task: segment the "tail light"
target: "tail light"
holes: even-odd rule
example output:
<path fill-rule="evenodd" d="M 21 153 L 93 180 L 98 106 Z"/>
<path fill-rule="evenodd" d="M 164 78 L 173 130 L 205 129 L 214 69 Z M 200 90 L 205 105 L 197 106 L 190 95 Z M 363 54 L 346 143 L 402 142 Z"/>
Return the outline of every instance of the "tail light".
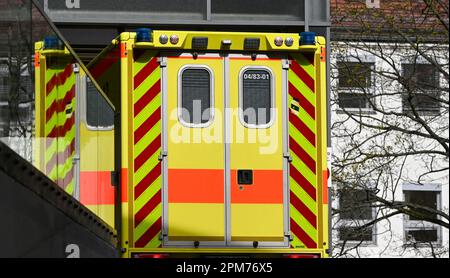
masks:
<path fill-rule="evenodd" d="M 283 38 L 281 37 L 276 37 L 274 40 L 274 44 L 279 47 L 282 46 L 283 42 Z"/>
<path fill-rule="evenodd" d="M 169 255 L 167 254 L 148 253 L 135 253 L 131 256 L 134 258 L 139 258 L 156 259 L 162 259 L 169 258 Z"/>

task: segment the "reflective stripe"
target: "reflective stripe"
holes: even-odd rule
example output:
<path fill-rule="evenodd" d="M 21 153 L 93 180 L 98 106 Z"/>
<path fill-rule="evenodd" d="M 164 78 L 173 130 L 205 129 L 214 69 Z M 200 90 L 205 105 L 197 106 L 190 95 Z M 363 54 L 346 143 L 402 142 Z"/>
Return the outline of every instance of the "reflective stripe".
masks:
<path fill-rule="evenodd" d="M 45 156 L 45 171 L 47 175 L 61 187 L 66 190 L 69 194 L 73 194 L 74 186 L 73 157 L 75 149 L 75 94 L 76 90 L 75 85 L 75 77 L 72 64 L 60 64 L 55 62 L 48 58 L 45 76 L 45 116 L 43 120 L 45 124 L 45 135 L 46 141 Z"/>
<path fill-rule="evenodd" d="M 168 169 L 168 183 L 172 185 L 168 189 L 168 203 L 217 203 L 224 204 L 224 186 L 223 188 L 224 172 L 222 169 Z"/>
<path fill-rule="evenodd" d="M 162 193 L 161 163 L 158 157 L 160 153 L 161 145 L 161 75 L 158 62 L 154 52 L 146 50 L 135 59 L 133 65 L 133 86 L 134 90 L 132 96 L 133 109 L 132 113 L 133 119 L 132 127 L 133 137 L 133 184 L 134 188 L 133 217 L 134 222 L 133 229 L 134 247 L 146 248 L 159 247 L 161 243 L 159 236 L 162 226 Z"/>
<path fill-rule="evenodd" d="M 231 170 L 231 203 L 234 204 L 238 203 L 245 204 L 283 204 L 283 170 L 273 170 L 253 169 L 253 182 L 251 185 L 238 185 L 237 170 Z M 242 186 L 242 189 L 239 188 Z"/>
<path fill-rule="evenodd" d="M 317 173 L 317 122 L 316 93 L 314 58 L 312 55 L 307 57 L 303 54 L 299 54 L 292 57 L 291 65 L 288 75 L 288 83 L 289 103 L 293 103 L 298 102 L 299 109 L 295 112 L 292 107 L 288 107 L 289 127 L 289 145 L 292 161 L 289 166 L 290 180 L 290 225 L 293 238 L 291 245 L 292 248 L 317 248 L 318 244 L 317 192 L 318 178 L 323 173 Z"/>

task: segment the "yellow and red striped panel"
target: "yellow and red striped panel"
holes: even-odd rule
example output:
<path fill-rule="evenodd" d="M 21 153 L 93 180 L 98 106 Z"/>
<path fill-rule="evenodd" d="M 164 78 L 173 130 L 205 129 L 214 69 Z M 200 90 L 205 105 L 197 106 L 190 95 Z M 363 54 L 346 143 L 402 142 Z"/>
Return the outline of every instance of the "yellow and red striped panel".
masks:
<path fill-rule="evenodd" d="M 161 244 L 160 235 L 162 227 L 162 196 L 161 192 L 162 188 L 161 163 L 158 157 L 160 153 L 161 143 L 161 74 L 158 59 L 155 52 L 149 51 L 143 51 L 140 53 L 136 53 L 133 65 L 133 164 L 134 205 L 133 207 L 134 215 L 134 225 L 133 229 L 134 247 L 141 248 L 145 247 L 150 248 L 160 247 Z"/>
<path fill-rule="evenodd" d="M 318 212 L 317 201 L 317 171 L 316 166 L 317 162 L 317 149 L 316 94 L 314 54 L 302 53 L 291 56 L 291 64 L 288 75 L 289 109 L 289 146 L 292 159 L 289 170 L 290 174 L 290 223 L 293 240 L 291 243 L 291 248 L 318 248 L 318 221 L 317 216 Z"/>
<path fill-rule="evenodd" d="M 114 170 L 114 154 L 110 152 L 114 147 L 114 133 L 110 130 L 93 130 L 87 127 L 87 122 L 82 122 L 80 128 L 80 144 L 82 148 L 80 162 L 80 179 L 79 183 L 80 189 L 80 202 L 88 206 L 105 220 L 109 220 L 109 223 L 113 223 L 113 218 L 109 217 L 113 215 L 115 198 L 114 191 L 111 181 L 111 176 L 110 172 Z M 107 96 L 116 103 L 120 95 L 120 56 L 119 47 L 114 47 L 101 55 L 88 65 L 88 70 Z M 96 152 L 96 162 L 92 161 L 92 152 Z M 103 214 L 99 212 L 109 211 Z M 96 145 L 91 143 L 96 141 Z"/>
<path fill-rule="evenodd" d="M 117 66 L 120 59 L 120 55 L 118 46 L 107 53 L 100 59 L 95 63 L 93 65 L 89 65 L 89 70 L 92 76 L 97 82 L 99 84 L 101 84 L 101 81 L 104 76 L 107 75 L 108 71 L 113 70 L 114 70 L 114 66 Z"/>
<path fill-rule="evenodd" d="M 74 192 L 74 180 L 73 157 L 75 149 L 75 77 L 72 63 L 62 64 L 59 62 L 53 61 L 49 58 L 47 61 L 47 66 L 45 74 L 45 136 L 46 140 L 45 155 L 45 172 L 49 177 L 70 194 Z"/>
<path fill-rule="evenodd" d="M 88 69 L 92 76 L 102 89 L 103 91 L 114 104 L 118 105 L 119 101 L 121 84 L 120 71 L 120 48 L 116 46 L 100 56 L 94 61 L 88 65 Z"/>

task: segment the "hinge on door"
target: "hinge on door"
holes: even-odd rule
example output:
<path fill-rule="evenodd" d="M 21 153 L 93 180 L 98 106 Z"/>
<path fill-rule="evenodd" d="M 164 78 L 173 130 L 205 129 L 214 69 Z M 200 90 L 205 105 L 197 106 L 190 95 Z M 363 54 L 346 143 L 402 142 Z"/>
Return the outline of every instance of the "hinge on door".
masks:
<path fill-rule="evenodd" d="M 79 65 L 77 64 L 73 64 L 73 72 L 75 73 L 79 73 Z"/>
<path fill-rule="evenodd" d="M 292 157 L 289 152 L 288 153 L 284 153 L 283 156 L 285 158 L 289 161 L 287 162 L 292 162 Z"/>
<path fill-rule="evenodd" d="M 290 61 L 288 59 L 284 59 L 283 61 L 282 59 L 282 69 L 288 70 L 290 67 Z"/>
<path fill-rule="evenodd" d="M 72 159 L 73 160 L 73 164 L 75 164 L 79 162 L 80 160 L 80 156 L 78 155 L 74 155 Z"/>
<path fill-rule="evenodd" d="M 288 233 L 283 236 L 289 239 L 287 240 L 291 241 L 289 242 L 293 241 L 293 236 L 289 233 Z"/>
<path fill-rule="evenodd" d="M 162 241 L 163 241 L 164 237 L 167 237 L 167 234 L 165 233 L 160 233 L 158 237 L 159 240 Z"/>
<path fill-rule="evenodd" d="M 158 160 L 161 161 L 165 158 L 163 157 L 167 157 L 168 154 L 167 151 L 161 151 L 161 152 L 158 157 Z"/>
<path fill-rule="evenodd" d="M 160 67 L 166 67 L 167 65 L 167 57 L 158 57 L 157 60 L 160 64 Z"/>

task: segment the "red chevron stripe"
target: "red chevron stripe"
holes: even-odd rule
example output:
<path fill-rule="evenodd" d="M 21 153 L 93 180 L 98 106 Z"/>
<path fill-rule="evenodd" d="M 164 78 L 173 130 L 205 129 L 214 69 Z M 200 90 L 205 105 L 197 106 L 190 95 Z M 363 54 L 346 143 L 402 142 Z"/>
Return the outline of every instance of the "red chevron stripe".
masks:
<path fill-rule="evenodd" d="M 54 127 L 51 131 L 47 136 L 47 138 L 53 138 L 60 137 L 64 137 L 69 130 L 71 129 L 75 122 L 75 117 L 73 116 L 67 120 L 64 124 L 63 126 L 58 126 Z M 52 141 L 51 140 L 47 140 L 47 148 L 51 145 Z"/>
<path fill-rule="evenodd" d="M 94 79 L 96 79 L 102 75 L 109 69 L 110 69 L 112 65 L 113 65 L 120 60 L 119 59 L 120 52 L 118 47 L 114 49 L 114 50 L 107 54 L 107 56 L 99 61 L 97 64 L 90 69 L 91 74 Z"/>
<path fill-rule="evenodd" d="M 73 167 L 71 167 L 71 169 L 66 175 L 64 178 L 58 179 L 56 181 L 57 184 L 64 189 L 65 189 L 72 180 L 74 175 L 73 171 Z"/>
<path fill-rule="evenodd" d="M 135 158 L 134 163 L 134 172 L 137 172 L 140 167 L 160 148 L 161 144 L 161 134 L 159 134 L 153 141 L 153 142 L 148 145 L 145 150 Z"/>
<path fill-rule="evenodd" d="M 317 243 L 299 226 L 291 217 L 290 222 L 291 226 L 291 230 L 294 234 L 296 236 L 305 244 L 307 248 L 317 248 Z"/>
<path fill-rule="evenodd" d="M 315 120 L 315 109 L 314 105 L 309 102 L 297 89 L 290 81 L 289 84 L 289 94 L 294 98 L 298 100 L 300 106 Z"/>
<path fill-rule="evenodd" d="M 290 166 L 290 175 L 303 190 L 315 201 L 316 201 L 316 190 L 312 184 L 295 168 L 291 163 Z"/>
<path fill-rule="evenodd" d="M 68 146 L 67 146 L 65 150 L 59 153 L 58 154 L 60 158 L 61 156 L 63 160 L 64 158 L 64 160 L 71 156 L 75 150 L 75 137 Z"/>
<path fill-rule="evenodd" d="M 150 131 L 155 124 L 161 119 L 161 107 L 158 107 L 152 114 L 151 116 L 147 118 L 143 124 L 134 132 L 134 144 L 138 143 L 142 138 L 142 137 L 146 135 L 148 131 Z"/>
<path fill-rule="evenodd" d="M 300 119 L 297 115 L 293 114 L 293 112 L 289 111 L 289 122 L 293 124 L 296 129 L 315 147 L 316 146 L 315 139 L 316 139 L 315 135 Z"/>
<path fill-rule="evenodd" d="M 135 247 L 145 247 L 161 230 L 162 225 L 161 224 L 162 222 L 160 217 L 135 243 Z"/>
<path fill-rule="evenodd" d="M 46 87 L 46 95 L 47 97 L 54 88 L 57 85 L 58 81 L 57 74 L 53 75 L 51 79 L 47 82 Z"/>
<path fill-rule="evenodd" d="M 308 153 L 306 153 L 300 145 L 290 136 L 289 139 L 289 146 L 291 150 L 295 153 L 297 157 L 299 157 L 314 174 L 316 174 L 316 161 L 312 158 L 310 157 Z"/>
<path fill-rule="evenodd" d="M 71 143 L 66 148 L 66 149 L 60 152 L 53 154 L 53 155 L 46 165 L 46 172 L 47 174 L 51 172 L 54 167 L 57 163 L 58 160 L 61 160 L 60 158 L 62 157 L 62 161 L 63 159 L 64 160 L 70 156 L 74 152 L 75 148 L 75 139 L 73 139 Z"/>
<path fill-rule="evenodd" d="M 296 60 L 292 60 L 291 65 L 291 67 L 290 67 L 294 72 L 306 86 L 310 88 L 312 92 L 315 92 L 315 83 L 313 78 L 298 64 Z"/>
<path fill-rule="evenodd" d="M 58 77 L 59 81 L 59 85 L 63 85 L 73 72 L 73 69 L 72 64 L 69 64 L 65 67 L 64 71 L 60 73 Z"/>
<path fill-rule="evenodd" d="M 161 162 L 159 162 L 140 182 L 135 186 L 134 193 L 134 197 L 135 201 L 151 184 L 161 175 Z"/>
<path fill-rule="evenodd" d="M 139 100 L 134 104 L 134 118 L 160 93 L 161 87 L 161 83 L 159 79 Z"/>
<path fill-rule="evenodd" d="M 151 212 L 161 203 L 161 190 L 160 190 L 140 209 L 135 215 L 135 221 L 134 225 L 135 229 Z"/>
<path fill-rule="evenodd" d="M 46 173 L 49 174 L 53 169 L 57 163 L 57 156 L 56 152 L 46 164 Z"/>
<path fill-rule="evenodd" d="M 65 109 L 67 103 L 72 101 L 75 96 L 75 85 L 72 86 L 72 87 L 66 94 L 62 100 L 54 101 L 48 109 L 47 108 L 46 115 L 46 122 L 48 122 L 55 113 L 63 112 Z"/>
<path fill-rule="evenodd" d="M 316 216 L 291 190 L 290 195 L 290 203 L 299 211 L 301 215 L 303 215 L 310 224 L 315 228 L 317 228 L 316 217 Z"/>
<path fill-rule="evenodd" d="M 157 57 L 155 57 L 149 61 L 140 71 L 134 78 L 134 89 L 138 88 L 141 83 L 158 67 L 158 64 Z"/>
<path fill-rule="evenodd" d="M 54 101 L 46 111 L 46 122 L 48 122 L 50 120 L 54 113 L 56 113 L 59 109 L 58 110 L 59 104 L 58 106 L 59 102 L 58 101 Z"/>

